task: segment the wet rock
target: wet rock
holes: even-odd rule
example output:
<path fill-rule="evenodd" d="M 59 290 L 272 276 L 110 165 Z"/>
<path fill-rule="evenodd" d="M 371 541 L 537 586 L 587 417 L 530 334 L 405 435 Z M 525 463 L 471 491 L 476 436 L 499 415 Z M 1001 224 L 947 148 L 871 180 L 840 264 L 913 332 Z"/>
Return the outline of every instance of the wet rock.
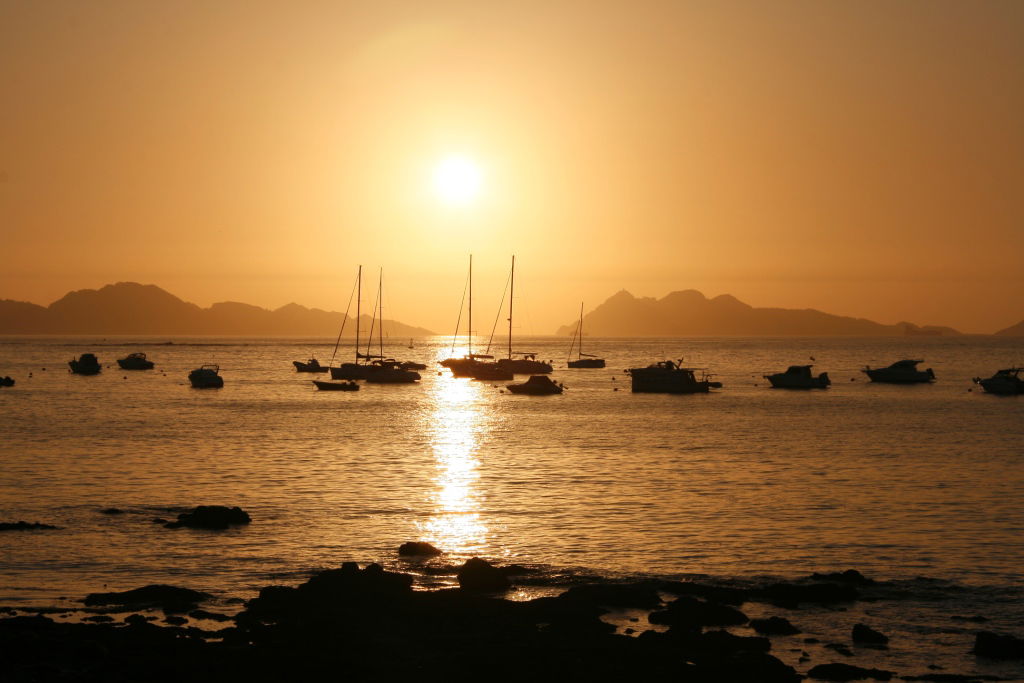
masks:
<path fill-rule="evenodd" d="M 986 617 L 979 615 L 963 616 L 965 615 L 954 615 L 949 618 L 954 621 L 966 622 L 979 623 L 984 623 L 990 620 Z"/>
<path fill-rule="evenodd" d="M 157 517 L 150 520 L 155 524 L 160 524 L 164 525 L 168 524 L 168 521 L 163 518 Z"/>
<path fill-rule="evenodd" d="M 126 624 L 133 626 L 137 626 L 144 625 L 148 624 L 148 619 L 141 614 L 136 614 L 127 615 L 123 620 Z"/>
<path fill-rule="evenodd" d="M 972 675 L 958 674 L 936 673 L 931 673 L 918 676 L 901 676 L 901 680 L 912 681 L 929 681 L 935 683 L 982 683 L 988 681 L 999 681 L 1006 680 L 1001 677 L 993 675 Z"/>
<path fill-rule="evenodd" d="M 482 591 L 506 591 L 510 586 L 508 579 L 503 573 L 485 560 L 475 557 L 468 560 L 458 569 L 457 576 L 460 587 L 465 590 Z"/>
<path fill-rule="evenodd" d="M 184 617 L 173 615 L 169 615 L 164 618 L 164 622 L 172 625 L 179 626 L 183 625 L 188 623 L 188 619 Z"/>
<path fill-rule="evenodd" d="M 661 605 L 661 598 L 651 584 L 645 583 L 637 584 L 587 584 L 572 587 L 563 595 L 564 599 L 585 601 L 600 605 L 615 607 L 653 608 Z"/>
<path fill-rule="evenodd" d="M 676 595 L 687 595 L 702 598 L 714 602 L 736 606 L 741 605 L 749 599 L 749 591 L 744 589 L 711 585 L 694 582 L 668 581 L 659 584 L 659 590 Z"/>
<path fill-rule="evenodd" d="M 775 657 L 767 653 L 759 652 L 743 651 L 716 662 L 703 661 L 700 668 L 709 673 L 714 681 L 728 681 L 732 683 L 795 683 L 803 679 L 793 668 L 785 664 Z"/>
<path fill-rule="evenodd" d="M 792 635 L 800 633 L 800 630 L 785 618 L 777 616 L 773 616 L 765 619 L 754 619 L 750 620 L 750 626 L 757 632 L 763 635 Z"/>
<path fill-rule="evenodd" d="M 189 611 L 188 616 L 197 619 L 216 621 L 220 622 L 231 621 L 233 617 L 223 614 L 200 609 Z"/>
<path fill-rule="evenodd" d="M 727 626 L 744 624 L 748 622 L 748 617 L 740 611 L 730 606 L 700 600 L 687 596 L 682 596 L 667 605 L 665 610 L 653 612 L 647 617 L 650 623 L 663 624 L 685 628 L 698 628 L 706 626 Z"/>
<path fill-rule="evenodd" d="M 996 659 L 1024 659 L 1024 639 L 1009 635 L 983 631 L 976 634 L 975 644 L 972 652 L 978 656 Z"/>
<path fill-rule="evenodd" d="M 893 673 L 885 670 L 864 668 L 843 663 L 830 663 L 815 666 L 808 672 L 808 676 L 813 679 L 832 681 L 848 681 L 868 679 L 887 681 L 892 679 Z"/>
<path fill-rule="evenodd" d="M 100 514 L 111 515 L 117 515 L 124 514 L 124 510 L 115 507 L 111 507 L 100 510 Z"/>
<path fill-rule="evenodd" d="M 251 520 L 250 515 L 239 507 L 230 507 L 215 505 L 195 507 L 192 511 L 178 514 L 177 521 L 164 524 L 165 528 L 176 528 L 185 527 L 212 530 L 224 530 L 233 525 L 249 524 Z"/>
<path fill-rule="evenodd" d="M 871 645 L 885 645 L 889 642 L 889 638 L 880 632 L 862 623 L 856 623 L 852 629 L 852 640 L 854 643 Z"/>
<path fill-rule="evenodd" d="M 17 522 L 0 522 L 0 531 L 40 530 L 53 530 L 61 528 L 59 527 L 38 522 L 28 523 L 24 521 L 19 521 Z"/>
<path fill-rule="evenodd" d="M 816 581 L 830 581 L 862 586 L 874 584 L 875 581 L 866 577 L 858 571 L 854 569 L 850 569 L 842 572 L 818 573 L 813 573 L 810 578 Z"/>
<path fill-rule="evenodd" d="M 719 656 L 733 655 L 740 652 L 750 652 L 765 653 L 771 650 L 771 644 L 769 639 L 763 637 L 749 636 L 738 636 L 723 630 L 703 632 L 695 642 L 701 651 Z"/>
<path fill-rule="evenodd" d="M 832 650 L 844 656 L 848 657 L 852 657 L 853 653 L 846 645 L 839 643 L 827 643 L 824 647 Z"/>
<path fill-rule="evenodd" d="M 444 552 L 427 542 L 418 541 L 416 542 L 409 542 L 403 543 L 399 548 L 397 553 L 401 556 L 438 556 Z"/>
<path fill-rule="evenodd" d="M 855 601 L 859 598 L 860 594 L 853 586 L 834 583 L 812 583 L 808 584 L 792 583 L 776 583 L 753 591 L 754 596 L 781 606 L 792 607 L 798 607 L 801 603 L 824 604 L 830 604 Z"/>
<path fill-rule="evenodd" d="M 104 605 L 117 605 L 135 607 L 159 607 L 168 612 L 185 612 L 196 607 L 197 603 L 204 601 L 212 597 L 207 593 L 174 586 L 155 584 L 123 592 L 93 593 L 86 596 L 84 603 L 89 606 Z"/>
<path fill-rule="evenodd" d="M 86 617 L 82 620 L 86 622 L 99 623 L 109 623 L 114 621 L 114 619 L 107 615 L 94 615 L 92 616 Z"/>

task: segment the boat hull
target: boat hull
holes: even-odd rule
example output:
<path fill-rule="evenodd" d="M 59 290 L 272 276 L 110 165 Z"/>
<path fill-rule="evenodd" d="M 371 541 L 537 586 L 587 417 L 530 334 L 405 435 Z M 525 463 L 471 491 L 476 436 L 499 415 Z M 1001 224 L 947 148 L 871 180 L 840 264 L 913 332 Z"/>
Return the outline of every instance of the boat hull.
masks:
<path fill-rule="evenodd" d="M 580 360 L 570 361 L 567 364 L 569 368 L 588 369 L 604 368 L 606 365 L 604 359 L 578 359 Z"/>
<path fill-rule="evenodd" d="M 205 377 L 189 377 L 192 388 L 202 389 L 213 388 L 223 388 L 223 379 L 218 376 L 213 378 Z"/>
<path fill-rule="evenodd" d="M 312 382 L 318 390 L 327 391 L 358 391 L 360 387 L 354 382 L 332 382 L 328 381 L 312 380 Z"/>
<path fill-rule="evenodd" d="M 293 364 L 297 372 L 312 373 L 324 373 L 328 372 L 328 368 L 318 364 L 314 365 L 309 363 L 305 363 L 298 361 L 293 361 Z"/>
<path fill-rule="evenodd" d="M 935 381 L 934 374 L 929 371 L 915 371 L 911 372 L 891 371 L 885 368 L 879 369 L 869 369 L 864 371 L 873 383 L 905 384 L 928 383 Z"/>
<path fill-rule="evenodd" d="M 366 373 L 365 380 L 369 383 L 393 384 L 412 383 L 419 381 L 421 377 L 419 373 L 414 371 L 404 370 L 397 368 L 380 368 Z"/>
<path fill-rule="evenodd" d="M 68 364 L 72 373 L 82 375 L 98 375 L 101 371 L 101 366 L 99 365 L 83 364 L 78 361 L 70 361 Z"/>
<path fill-rule="evenodd" d="M 155 368 L 155 363 L 147 360 L 127 359 L 118 359 L 117 362 L 120 368 L 124 370 L 147 370 Z"/>
<path fill-rule="evenodd" d="M 669 371 L 649 372 L 645 369 L 632 369 L 631 373 L 631 389 L 633 393 L 658 393 L 681 394 L 709 393 L 712 383 L 705 380 L 695 380 L 691 373 L 681 370 Z"/>
<path fill-rule="evenodd" d="M 1018 380 L 999 378 L 991 378 L 987 379 L 977 379 L 977 383 L 981 385 L 985 392 L 997 395 L 1024 395 L 1024 381 Z"/>
<path fill-rule="evenodd" d="M 526 382 L 519 384 L 512 384 L 505 386 L 509 392 L 514 394 L 539 396 L 546 395 L 555 395 L 563 393 L 564 388 L 542 375 L 536 375 L 530 377 Z"/>
<path fill-rule="evenodd" d="M 345 380 L 366 379 L 368 372 L 368 366 L 362 364 L 350 363 L 345 363 L 338 367 L 331 367 L 330 372 L 331 378 L 337 380 Z"/>
<path fill-rule="evenodd" d="M 776 375 L 770 375 L 764 376 L 770 383 L 773 388 L 790 389 L 825 389 L 829 387 L 831 383 L 826 373 L 817 377 L 801 378 L 788 377 L 784 372 Z"/>

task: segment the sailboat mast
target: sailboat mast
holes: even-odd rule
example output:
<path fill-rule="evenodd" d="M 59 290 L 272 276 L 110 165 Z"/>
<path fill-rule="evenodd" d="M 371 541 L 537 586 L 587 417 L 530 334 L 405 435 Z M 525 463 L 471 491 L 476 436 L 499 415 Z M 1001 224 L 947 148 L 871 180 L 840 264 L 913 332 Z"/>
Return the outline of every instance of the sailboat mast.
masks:
<path fill-rule="evenodd" d="M 356 354 L 355 363 L 359 363 L 360 324 L 361 310 L 361 278 L 362 266 L 359 264 L 357 280 L 357 306 L 355 350 Z"/>
<path fill-rule="evenodd" d="M 508 338 L 508 358 L 511 359 L 512 355 L 512 328 L 513 312 L 514 290 L 514 280 L 515 254 L 512 257 L 512 264 L 510 276 L 509 307 L 509 316 L 508 321 L 509 325 Z"/>
<path fill-rule="evenodd" d="M 382 359 L 384 358 L 383 349 L 383 322 L 384 318 L 383 313 L 382 275 L 382 267 L 379 274 L 378 297 L 379 295 L 379 312 L 380 320 L 379 343 L 380 355 Z"/>
<path fill-rule="evenodd" d="M 582 358 L 582 349 L 583 327 L 583 302 L 581 301 L 579 329 L 579 333 L 578 348 L 579 354 Z"/>
<path fill-rule="evenodd" d="M 469 356 L 472 356 L 472 295 L 472 254 L 470 254 L 469 263 L 469 294 L 468 317 L 468 329 L 467 331 Z"/>

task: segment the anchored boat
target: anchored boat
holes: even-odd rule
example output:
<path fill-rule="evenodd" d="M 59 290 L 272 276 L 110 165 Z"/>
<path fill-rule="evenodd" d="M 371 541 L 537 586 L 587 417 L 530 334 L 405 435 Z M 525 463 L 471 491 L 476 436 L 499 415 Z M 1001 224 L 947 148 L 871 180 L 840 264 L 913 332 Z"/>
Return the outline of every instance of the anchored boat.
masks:
<path fill-rule="evenodd" d="M 986 379 L 976 377 L 972 380 L 983 387 L 984 392 L 1001 395 L 1017 395 L 1024 394 L 1024 380 L 1019 376 L 1024 369 L 1016 367 L 999 370 L 991 377 Z"/>
<path fill-rule="evenodd" d="M 120 368 L 126 370 L 142 370 L 153 369 L 155 365 L 152 361 L 148 360 L 145 353 L 139 352 L 135 352 L 122 359 L 118 359 L 117 362 Z"/>
<path fill-rule="evenodd" d="M 774 388 L 800 389 L 827 388 L 831 383 L 828 374 L 824 372 L 815 377 L 811 372 L 812 365 L 796 365 L 788 368 L 785 372 L 762 376 L 768 380 Z"/>
<path fill-rule="evenodd" d="M 71 373 L 83 375 L 95 375 L 101 373 L 101 367 L 99 362 L 95 355 L 91 353 L 83 353 L 77 360 L 73 359 L 68 363 Z"/>
<path fill-rule="evenodd" d="M 916 383 L 926 383 L 935 381 L 935 376 L 931 368 L 924 370 L 918 370 L 916 366 L 924 360 L 899 360 L 885 368 L 872 369 L 868 365 L 863 371 L 873 382 L 905 384 Z"/>
<path fill-rule="evenodd" d="M 700 368 L 689 368 L 681 366 L 681 361 L 677 362 L 667 360 L 652 364 L 643 368 L 632 368 L 627 371 L 631 376 L 631 388 L 633 393 L 671 393 L 675 394 L 708 393 L 711 388 L 721 388 L 720 382 L 710 380 L 710 376 L 702 371 L 701 379 L 697 379 L 695 373 Z"/>
<path fill-rule="evenodd" d="M 213 364 L 206 364 L 194 370 L 189 374 L 188 378 L 193 388 L 219 388 L 223 387 L 223 379 L 219 375 L 219 365 Z"/>

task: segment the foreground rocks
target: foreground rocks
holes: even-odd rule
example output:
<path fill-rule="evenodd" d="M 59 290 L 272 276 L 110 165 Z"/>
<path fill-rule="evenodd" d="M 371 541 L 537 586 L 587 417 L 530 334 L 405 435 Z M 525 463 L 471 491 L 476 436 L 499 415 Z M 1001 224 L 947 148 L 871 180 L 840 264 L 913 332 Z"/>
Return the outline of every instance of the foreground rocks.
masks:
<path fill-rule="evenodd" d="M 158 584 L 154 584 L 132 590 L 120 592 L 94 593 L 87 595 L 83 602 L 88 606 L 108 606 L 113 605 L 136 609 L 151 607 L 158 607 L 169 613 L 180 612 L 186 612 L 195 608 L 197 604 L 212 597 L 206 593 L 185 588 Z"/>
<path fill-rule="evenodd" d="M 976 655 L 996 659 L 1024 659 L 1024 639 L 1009 635 L 998 634 L 987 631 L 982 631 L 977 634 L 973 651 Z"/>
<path fill-rule="evenodd" d="M 176 528 L 185 527 L 212 530 L 224 530 L 233 525 L 249 524 L 251 520 L 250 515 L 239 507 L 213 506 L 198 506 L 189 512 L 179 514 L 177 521 L 165 523 L 165 528 Z"/>
<path fill-rule="evenodd" d="M 883 681 L 888 681 L 892 679 L 893 673 L 886 670 L 865 668 L 843 663 L 831 663 L 814 666 L 808 673 L 809 678 L 830 681 L 850 681 L 868 679 Z"/>

